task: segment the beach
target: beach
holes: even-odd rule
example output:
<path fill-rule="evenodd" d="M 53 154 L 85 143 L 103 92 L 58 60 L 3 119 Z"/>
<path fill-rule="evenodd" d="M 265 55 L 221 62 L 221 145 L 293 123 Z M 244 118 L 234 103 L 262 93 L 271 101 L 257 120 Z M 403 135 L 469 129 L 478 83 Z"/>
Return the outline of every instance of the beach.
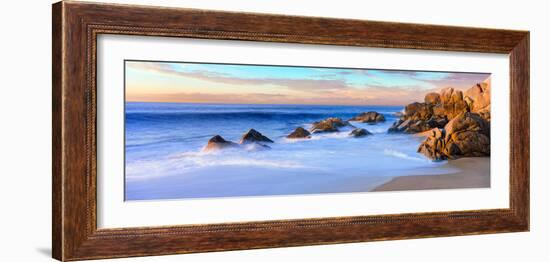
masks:
<path fill-rule="evenodd" d="M 490 187 L 490 157 L 478 157 L 476 158 L 465 158 L 454 160 L 449 160 L 444 167 L 458 170 L 458 172 L 450 174 L 432 175 L 418 175 L 395 177 L 388 182 L 376 187 L 373 191 L 388 191 L 411 190 L 447 189 L 466 188 L 483 188 Z"/>

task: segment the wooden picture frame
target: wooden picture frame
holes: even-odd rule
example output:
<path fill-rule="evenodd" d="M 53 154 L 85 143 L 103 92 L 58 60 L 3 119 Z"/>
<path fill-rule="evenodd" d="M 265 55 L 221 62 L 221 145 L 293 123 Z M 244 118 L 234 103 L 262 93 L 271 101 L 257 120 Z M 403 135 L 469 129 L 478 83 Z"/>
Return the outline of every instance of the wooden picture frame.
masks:
<path fill-rule="evenodd" d="M 52 240 L 54 258 L 62 261 L 247 249 L 433 237 L 529 231 L 529 31 L 520 31 L 352 20 L 211 11 L 188 9 L 105 4 L 65 1 L 53 4 L 53 44 L 52 48 L 53 76 L 52 84 L 53 168 L 52 199 L 53 203 Z M 98 34 L 113 34 L 217 39 L 392 48 L 493 53 L 509 54 L 510 60 L 510 207 L 505 209 L 364 216 L 255 222 L 111 229 L 98 229 L 96 223 L 97 193 L 96 174 L 96 42 Z"/>

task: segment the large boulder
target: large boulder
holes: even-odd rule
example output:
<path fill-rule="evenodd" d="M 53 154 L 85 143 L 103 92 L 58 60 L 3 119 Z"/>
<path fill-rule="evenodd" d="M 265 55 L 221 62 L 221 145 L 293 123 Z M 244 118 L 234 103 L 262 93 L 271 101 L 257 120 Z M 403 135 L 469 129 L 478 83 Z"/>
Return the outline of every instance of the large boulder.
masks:
<path fill-rule="evenodd" d="M 209 140 L 207 144 L 203 149 L 203 151 L 207 152 L 221 150 L 221 149 L 237 147 L 239 145 L 235 143 L 227 140 L 226 140 L 222 137 L 220 135 L 216 135 Z"/>
<path fill-rule="evenodd" d="M 291 133 L 286 138 L 293 139 L 309 138 L 311 137 L 311 133 L 305 129 L 301 127 L 298 127 Z"/>
<path fill-rule="evenodd" d="M 431 92 L 426 95 L 424 100 L 426 104 L 431 105 L 435 105 L 440 103 L 441 102 L 441 98 L 439 93 L 435 92 Z"/>
<path fill-rule="evenodd" d="M 432 114 L 431 106 L 429 104 L 425 103 L 424 103 L 415 102 L 410 104 L 405 107 L 404 117 L 405 119 L 409 119 L 413 121 L 422 120 L 427 120 L 431 118 Z"/>
<path fill-rule="evenodd" d="M 433 133 L 427 137 L 425 141 L 418 147 L 418 152 L 422 153 L 428 157 L 435 160 L 452 159 L 463 157 L 469 157 L 490 156 L 490 124 L 478 114 L 469 112 L 463 112 L 448 122 L 444 129 L 433 129 Z"/>
<path fill-rule="evenodd" d="M 445 129 L 434 128 L 431 132 L 426 138 L 424 142 L 418 147 L 418 152 L 423 154 L 429 158 L 438 161 L 448 159 L 447 155 L 442 152 L 444 148 L 445 140 Z"/>
<path fill-rule="evenodd" d="M 371 133 L 365 129 L 361 128 L 355 128 L 357 129 L 353 129 L 349 134 L 351 136 L 357 138 L 366 136 L 371 135 L 373 134 Z"/>
<path fill-rule="evenodd" d="M 311 133 L 335 132 L 339 132 L 339 128 L 347 126 L 352 126 L 349 122 L 345 121 L 340 118 L 336 118 L 332 117 L 321 121 L 314 122 L 312 128 L 310 129 Z"/>
<path fill-rule="evenodd" d="M 372 123 L 381 122 L 385 121 L 385 117 L 381 114 L 377 112 L 373 111 L 368 111 L 370 112 L 365 112 L 358 115 L 348 120 L 351 121 L 356 121 L 366 123 Z"/>
<path fill-rule="evenodd" d="M 465 112 L 452 119 L 445 127 L 446 132 L 449 134 L 453 134 L 461 132 L 478 132 L 490 137 L 490 124 L 482 118 L 478 114 L 469 112 Z"/>
<path fill-rule="evenodd" d="M 459 90 L 455 90 L 454 88 L 443 88 L 440 93 L 440 103 L 434 105 L 432 109 L 433 115 L 437 118 L 444 118 L 451 119 L 464 112 L 468 112 L 469 110 L 468 103 L 464 99 L 463 92 Z"/>
<path fill-rule="evenodd" d="M 465 100 L 467 100 L 471 112 L 477 113 L 483 118 L 488 121 L 490 121 L 490 99 L 491 95 L 490 80 L 486 80 L 485 82 L 479 83 L 464 92 Z"/>
<path fill-rule="evenodd" d="M 241 137 L 240 144 L 255 143 L 273 143 L 273 141 L 259 132 L 254 129 L 251 129 L 248 131 Z"/>

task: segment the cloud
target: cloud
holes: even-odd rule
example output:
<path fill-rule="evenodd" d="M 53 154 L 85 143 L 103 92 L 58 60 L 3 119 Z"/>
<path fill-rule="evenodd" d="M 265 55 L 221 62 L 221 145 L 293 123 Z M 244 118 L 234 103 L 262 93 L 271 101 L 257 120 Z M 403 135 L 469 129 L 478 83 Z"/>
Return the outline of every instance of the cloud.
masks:
<path fill-rule="evenodd" d="M 273 85 L 306 91 L 329 90 L 336 90 L 350 87 L 344 79 L 303 79 L 281 78 L 267 77 L 259 78 L 255 78 L 235 76 L 226 73 L 216 72 L 205 70 L 199 70 L 185 71 L 166 63 L 140 62 L 129 62 L 129 66 L 134 69 L 138 69 L 150 71 L 157 73 L 189 78 L 212 82 L 218 83 L 238 85 Z"/>
<path fill-rule="evenodd" d="M 146 71 L 164 75 L 239 86 L 243 85 L 256 87 L 261 86 L 276 86 L 281 87 L 280 92 L 262 93 L 259 87 L 256 92 L 244 93 L 202 93 L 180 92 L 176 90 L 171 93 L 139 94 L 129 94 L 128 99 L 135 101 L 158 101 L 175 102 L 179 101 L 213 103 L 270 103 L 277 104 L 281 103 L 312 104 L 345 104 L 400 105 L 416 101 L 421 101 L 427 92 L 450 86 L 461 89 L 466 88 L 489 77 L 488 74 L 438 72 L 383 70 L 337 69 L 315 68 L 315 74 L 304 77 L 276 77 L 259 77 L 253 74 L 247 74 L 246 66 L 236 72 L 232 71 L 216 70 L 208 64 L 197 64 L 146 62 L 127 62 L 127 66 L 135 70 Z"/>

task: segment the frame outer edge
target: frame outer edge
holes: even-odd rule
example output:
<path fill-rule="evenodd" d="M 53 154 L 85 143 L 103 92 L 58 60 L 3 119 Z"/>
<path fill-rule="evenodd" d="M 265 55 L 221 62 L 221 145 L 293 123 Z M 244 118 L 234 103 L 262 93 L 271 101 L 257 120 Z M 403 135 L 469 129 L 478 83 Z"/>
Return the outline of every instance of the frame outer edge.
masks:
<path fill-rule="evenodd" d="M 383 236 L 357 232 L 353 239 L 344 231 L 353 228 L 345 223 L 341 223 L 340 240 L 328 235 L 296 241 L 286 235 L 279 235 L 280 241 L 291 241 L 286 243 L 274 241 L 258 242 L 260 235 L 244 230 L 223 230 L 197 234 L 169 234 L 174 227 L 154 229 L 165 242 L 156 241 L 156 235 L 124 229 L 120 239 L 117 232 L 100 232 L 88 227 L 95 217 L 89 215 L 89 204 L 95 205 L 95 199 L 81 199 L 90 197 L 88 180 L 96 178 L 79 176 L 89 170 L 84 167 L 89 159 L 82 159 L 84 155 L 89 158 L 89 153 L 81 149 L 81 145 L 86 141 L 80 134 L 93 131 L 84 128 L 92 115 L 87 106 L 90 93 L 87 89 L 87 66 L 86 56 L 90 51 L 86 43 L 86 31 L 93 22 L 120 23 L 117 12 L 112 13 L 108 8 L 114 6 L 70 1 L 56 3 L 52 7 L 52 156 L 53 189 L 52 196 L 52 258 L 64 261 L 69 260 L 126 257 L 264 248 L 398 239 L 524 231 L 529 229 L 529 165 L 528 161 L 529 147 L 529 104 L 529 85 L 529 32 L 484 30 L 484 32 L 513 39 L 514 45 L 504 45 L 506 49 L 488 50 L 491 46 L 466 46 L 466 51 L 485 52 L 504 52 L 510 54 L 510 69 L 513 73 L 510 83 L 514 87 L 512 103 L 522 104 L 511 108 L 511 116 L 516 116 L 516 120 L 511 123 L 512 132 L 516 137 L 512 141 L 520 144 L 512 148 L 511 157 L 515 160 L 512 164 L 511 210 L 507 213 L 496 213 L 488 217 L 507 223 L 501 227 L 492 225 L 490 220 L 475 215 L 464 221 L 472 221 L 472 225 L 454 230 L 446 228 L 447 224 L 457 224 L 461 216 L 448 215 L 448 222 L 441 222 L 434 229 L 420 220 L 412 219 L 404 226 L 411 226 L 409 233 Z M 413 48 L 423 42 L 415 43 L 415 37 L 406 41 L 392 40 L 383 43 L 361 42 L 360 46 L 380 46 L 394 48 Z M 284 42 L 285 39 L 273 38 L 268 34 L 251 37 L 238 33 L 235 39 Z M 438 42 L 427 42 L 431 44 L 419 48 L 430 50 L 462 50 L 460 46 L 447 46 Z M 295 227 L 310 233 L 324 232 L 316 227 L 305 225 L 300 226 L 303 221 L 289 222 L 289 227 Z M 328 44 L 326 39 L 317 40 L 308 35 L 297 38 L 298 42 L 311 42 Z M 353 223 L 354 228 L 377 228 L 378 221 L 369 224 Z M 223 30 L 215 33 L 221 35 L 220 39 L 229 39 L 234 29 L 229 28 L 227 32 Z M 286 228 L 268 229 L 268 233 L 296 233 Z M 148 22 L 148 10 L 142 6 L 135 6 Z M 171 24 L 171 30 L 164 35 L 176 35 L 180 29 Z M 222 247 L 202 246 L 212 244 L 214 239 L 223 243 Z M 416 233 L 419 226 L 433 229 L 428 232 Z M 125 6 L 120 12 L 135 13 L 131 6 Z M 419 25 L 429 31 L 437 27 Z M 269 19 L 258 18 L 267 22 L 277 17 L 271 15 Z M 398 227 L 402 223 L 395 225 L 388 223 L 388 228 Z M 247 223 L 254 229 L 262 225 Z M 158 9 L 166 12 L 179 9 Z M 211 12 L 222 16 L 226 13 Z M 224 236 L 223 231 L 233 232 Z M 457 27 L 452 30 L 467 30 Z M 374 233 L 383 234 L 383 229 Z M 416 25 L 410 24 L 402 26 L 411 27 Z M 526 112 L 527 116 L 517 117 Z M 143 22 L 133 22 L 139 25 Z"/>
<path fill-rule="evenodd" d="M 62 129 L 63 119 L 62 115 L 63 109 L 62 110 L 63 70 L 63 2 L 52 3 L 52 258 L 59 260 L 63 260 L 64 256 L 63 248 L 64 244 L 63 229 L 63 200 L 62 143 Z"/>
<path fill-rule="evenodd" d="M 515 211 L 517 217 L 522 228 L 526 231 L 530 231 L 530 164 L 529 160 L 530 156 L 530 32 L 525 32 L 524 38 L 517 43 L 510 55 L 510 70 L 513 70 L 513 76 L 511 79 L 511 109 L 510 116 L 516 118 L 511 120 L 511 171 L 511 176 L 514 193 L 510 192 L 516 199 L 512 199 L 511 206 Z"/>

